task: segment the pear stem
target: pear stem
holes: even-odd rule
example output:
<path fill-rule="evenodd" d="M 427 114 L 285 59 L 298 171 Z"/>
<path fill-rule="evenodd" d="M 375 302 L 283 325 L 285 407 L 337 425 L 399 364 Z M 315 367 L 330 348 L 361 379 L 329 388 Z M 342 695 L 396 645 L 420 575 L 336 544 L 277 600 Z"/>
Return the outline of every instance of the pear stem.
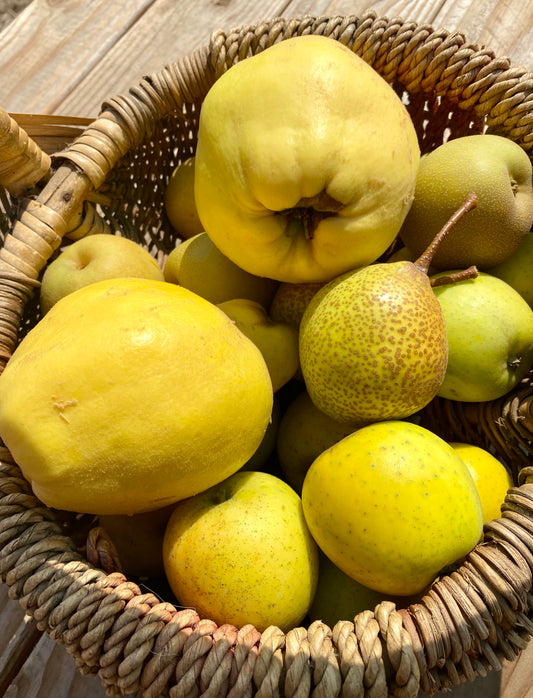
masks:
<path fill-rule="evenodd" d="M 476 278 L 479 272 L 476 266 L 471 266 L 466 269 L 450 273 L 440 277 L 430 279 L 430 283 L 431 287 L 435 287 L 449 284 L 468 279 Z"/>
<path fill-rule="evenodd" d="M 413 264 L 423 273 L 427 274 L 434 256 L 439 246 L 442 241 L 453 227 L 460 219 L 465 214 L 477 206 L 478 200 L 475 192 L 471 192 L 467 197 L 461 206 L 452 215 L 419 258 Z"/>

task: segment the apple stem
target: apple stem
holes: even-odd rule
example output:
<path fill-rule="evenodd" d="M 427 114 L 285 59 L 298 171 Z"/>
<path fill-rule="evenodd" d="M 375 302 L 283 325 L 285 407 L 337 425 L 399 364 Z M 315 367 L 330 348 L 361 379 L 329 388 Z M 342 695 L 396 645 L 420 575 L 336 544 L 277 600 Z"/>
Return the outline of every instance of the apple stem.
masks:
<path fill-rule="evenodd" d="M 514 359 L 510 360 L 507 361 L 507 366 L 512 370 L 516 370 L 521 367 L 522 361 L 522 357 L 515 357 Z"/>
<path fill-rule="evenodd" d="M 434 256 L 440 244 L 454 226 L 460 219 L 465 214 L 476 207 L 478 203 L 477 195 L 473 192 L 471 192 L 460 207 L 452 215 L 419 258 L 413 264 L 423 273 L 427 274 Z M 473 278 L 471 276 L 467 278 Z"/>
<path fill-rule="evenodd" d="M 430 278 L 430 283 L 431 287 L 435 287 L 449 284 L 468 279 L 476 278 L 479 272 L 476 266 L 471 266 L 466 269 L 454 272 L 435 278 Z"/>

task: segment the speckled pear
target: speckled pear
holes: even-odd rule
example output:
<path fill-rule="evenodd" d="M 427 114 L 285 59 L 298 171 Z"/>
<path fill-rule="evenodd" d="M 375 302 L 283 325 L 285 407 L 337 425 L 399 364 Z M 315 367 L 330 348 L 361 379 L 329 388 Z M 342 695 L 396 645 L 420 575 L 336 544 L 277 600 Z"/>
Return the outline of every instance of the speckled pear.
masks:
<path fill-rule="evenodd" d="M 444 378 L 447 366 L 448 346 L 444 316 L 433 291 L 427 271 L 435 250 L 459 217 L 476 205 L 476 199 L 472 196 L 440 231 L 426 251 L 416 262 L 405 261 L 370 265 L 338 277 L 318 291 L 305 311 L 300 328 L 300 355 L 301 369 L 309 395 L 317 407 L 332 418 L 342 422 L 371 421 L 406 418 L 423 408 L 434 398 Z M 461 277 L 478 274 L 473 268 L 459 273 Z M 446 283 L 455 280 L 447 276 Z"/>

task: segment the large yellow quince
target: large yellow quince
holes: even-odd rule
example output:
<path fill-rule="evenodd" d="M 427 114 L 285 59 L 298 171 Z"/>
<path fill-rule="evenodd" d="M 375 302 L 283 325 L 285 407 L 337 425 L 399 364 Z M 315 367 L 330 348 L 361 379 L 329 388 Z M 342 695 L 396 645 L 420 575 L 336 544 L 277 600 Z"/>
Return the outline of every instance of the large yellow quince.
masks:
<path fill-rule="evenodd" d="M 198 214 L 207 233 L 221 252 L 251 274 L 293 283 L 326 281 L 346 271 L 374 262 L 392 243 L 412 203 L 420 156 L 419 145 L 411 117 L 393 89 L 374 69 L 340 42 L 317 34 L 286 39 L 234 65 L 212 85 L 201 107 L 195 166 L 195 200 Z"/>
<path fill-rule="evenodd" d="M 237 471 L 256 452 L 270 419 L 273 397 L 270 375 L 260 351 L 219 308 L 186 289 L 161 281 L 130 279 L 99 281 L 62 298 L 19 344 L 0 378 L 0 435 L 39 498 L 50 507 L 97 514 L 132 514 L 161 508 L 206 489 Z"/>

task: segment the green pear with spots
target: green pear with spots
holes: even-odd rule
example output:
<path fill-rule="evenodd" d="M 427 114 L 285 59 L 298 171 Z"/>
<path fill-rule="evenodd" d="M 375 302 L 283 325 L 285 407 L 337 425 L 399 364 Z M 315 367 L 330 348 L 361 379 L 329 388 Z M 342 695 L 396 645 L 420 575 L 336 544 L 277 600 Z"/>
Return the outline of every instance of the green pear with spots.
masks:
<path fill-rule="evenodd" d="M 476 206 L 476 197 L 472 194 L 435 237 L 432 243 L 418 260 L 373 264 L 342 275 L 322 287 L 311 300 L 302 318 L 299 339 L 300 365 L 308 393 L 317 408 L 339 422 L 368 422 L 409 417 L 427 405 L 435 396 L 444 379 L 448 358 L 448 342 L 443 312 L 434 294 L 428 271 L 433 255 L 441 242 L 462 215 Z M 476 275 L 477 269 L 469 268 L 442 278 L 438 283 L 449 283 Z"/>

